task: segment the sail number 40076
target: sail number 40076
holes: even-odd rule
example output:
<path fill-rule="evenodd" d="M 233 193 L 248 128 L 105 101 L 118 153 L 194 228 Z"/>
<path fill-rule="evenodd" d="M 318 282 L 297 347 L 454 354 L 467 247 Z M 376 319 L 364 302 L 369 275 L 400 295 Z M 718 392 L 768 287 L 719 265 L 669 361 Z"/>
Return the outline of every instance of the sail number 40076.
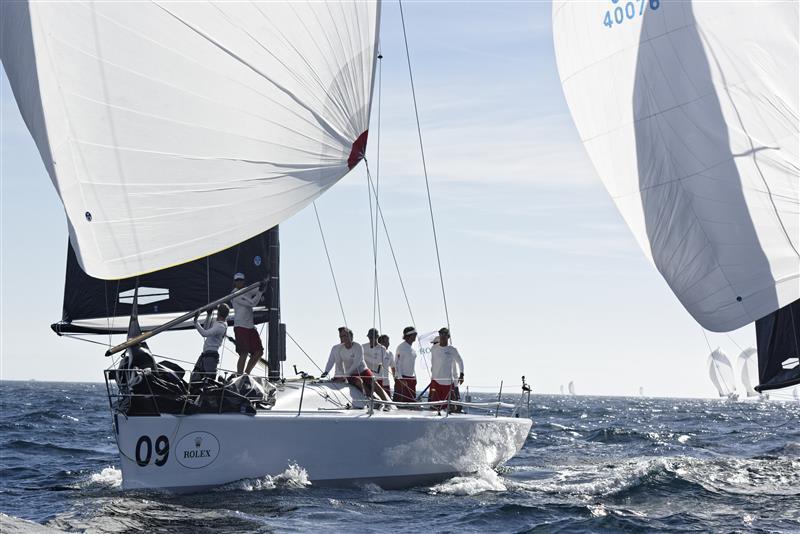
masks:
<path fill-rule="evenodd" d="M 637 17 L 642 17 L 649 3 L 650 10 L 657 10 L 660 6 L 662 0 L 631 0 L 624 4 L 619 0 L 610 0 L 614 7 L 605 12 L 603 19 L 603 25 L 609 28 L 621 24 L 626 20 L 631 20 Z"/>
<path fill-rule="evenodd" d="M 143 435 L 138 440 L 135 447 L 135 459 L 137 464 L 142 467 L 147 466 L 151 461 L 154 451 L 156 457 L 154 464 L 160 467 L 166 464 L 169 454 L 170 447 L 168 438 L 164 434 L 155 439 L 155 448 L 149 436 Z"/>

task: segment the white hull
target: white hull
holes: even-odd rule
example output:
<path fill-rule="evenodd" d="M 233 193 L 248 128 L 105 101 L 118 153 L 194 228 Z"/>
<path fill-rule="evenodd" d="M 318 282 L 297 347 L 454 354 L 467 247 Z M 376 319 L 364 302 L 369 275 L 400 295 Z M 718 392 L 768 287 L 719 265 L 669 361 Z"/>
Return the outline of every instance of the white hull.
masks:
<path fill-rule="evenodd" d="M 315 400 L 321 399 L 307 388 L 305 393 L 309 405 L 301 412 L 275 409 L 255 415 L 227 414 L 164 415 L 151 417 L 115 415 L 124 489 L 160 488 L 175 491 L 197 491 L 239 480 L 281 474 L 292 463 L 305 469 L 311 482 L 320 485 L 344 485 L 370 482 L 389 488 L 436 482 L 457 473 L 473 472 L 485 467 L 494 467 L 512 457 L 523 446 L 532 424 L 530 419 L 467 414 L 440 415 L 433 411 L 399 411 L 370 413 L 359 409 L 323 411 Z"/>

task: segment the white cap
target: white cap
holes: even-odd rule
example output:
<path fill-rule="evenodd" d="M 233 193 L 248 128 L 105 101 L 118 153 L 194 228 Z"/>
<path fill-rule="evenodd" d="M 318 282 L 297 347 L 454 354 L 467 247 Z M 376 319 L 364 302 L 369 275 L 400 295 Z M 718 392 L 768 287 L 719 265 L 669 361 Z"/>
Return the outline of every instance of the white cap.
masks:
<path fill-rule="evenodd" d="M 241 272 L 237 272 L 236 274 L 235 272 L 233 279 L 236 280 L 245 280 L 245 275 Z"/>

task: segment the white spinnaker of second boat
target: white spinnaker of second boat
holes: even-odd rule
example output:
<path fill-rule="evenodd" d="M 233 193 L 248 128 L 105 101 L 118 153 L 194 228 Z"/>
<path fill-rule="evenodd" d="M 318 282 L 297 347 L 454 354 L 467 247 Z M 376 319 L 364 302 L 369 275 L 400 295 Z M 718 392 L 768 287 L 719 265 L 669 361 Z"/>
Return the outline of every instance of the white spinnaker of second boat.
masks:
<path fill-rule="evenodd" d="M 552 17 L 556 58 L 565 96 L 581 138 L 598 173 L 644 251 L 649 255 L 682 304 L 703 327 L 715 331 L 728 331 L 744 326 L 800 298 L 800 179 L 798 81 L 800 59 L 798 2 L 746 1 L 729 2 L 648 0 L 580 2 L 554 0 Z"/>
<path fill-rule="evenodd" d="M 748 397 L 759 396 L 759 393 L 755 391 L 754 386 L 758 380 L 757 362 L 755 357 L 757 353 L 755 348 L 749 347 L 742 351 L 738 358 L 741 381 L 745 392 Z"/>
<path fill-rule="evenodd" d="M 2 2 L 2 60 L 19 108 L 66 210 L 71 240 L 83 270 L 95 277 L 109 279 L 124 278 L 180 264 L 228 248 L 278 224 L 314 200 L 358 163 L 366 143 L 377 49 L 380 8 L 378 1 L 300 2 Z"/>
<path fill-rule="evenodd" d="M 725 352 L 721 349 L 717 347 L 710 355 L 708 361 L 710 378 L 716 389 L 720 397 L 729 397 L 736 392 L 734 373 L 731 363 Z"/>

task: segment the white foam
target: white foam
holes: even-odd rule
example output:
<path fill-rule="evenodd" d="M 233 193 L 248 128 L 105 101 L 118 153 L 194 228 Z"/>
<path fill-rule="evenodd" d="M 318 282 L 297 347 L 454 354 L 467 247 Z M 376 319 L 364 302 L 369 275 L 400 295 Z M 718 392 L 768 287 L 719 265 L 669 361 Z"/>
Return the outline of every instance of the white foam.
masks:
<path fill-rule="evenodd" d="M 678 442 L 685 444 L 690 438 L 690 436 L 684 434 L 678 437 Z"/>
<path fill-rule="evenodd" d="M 276 483 L 286 486 L 286 487 L 299 488 L 305 487 L 311 485 L 307 471 L 302 467 L 295 463 L 290 463 L 288 468 L 274 479 Z"/>
<path fill-rule="evenodd" d="M 438 494 L 464 496 L 468 496 L 489 491 L 501 492 L 507 489 L 502 480 L 496 472 L 490 469 L 483 469 L 472 475 L 455 477 L 431 488 L 430 494 Z"/>
<path fill-rule="evenodd" d="M 222 490 L 256 491 L 274 490 L 279 487 L 294 488 L 302 488 L 311 485 L 306 470 L 292 462 L 287 469 L 279 475 L 273 476 L 267 475 L 263 477 L 243 479 L 225 485 L 220 488 Z"/>
<path fill-rule="evenodd" d="M 598 504 L 596 505 L 589 505 L 588 508 L 590 512 L 593 517 L 603 517 L 608 515 L 608 512 L 603 504 Z"/>
<path fill-rule="evenodd" d="M 109 466 L 99 471 L 101 472 L 91 474 L 89 481 L 90 484 L 111 488 L 119 488 L 122 483 L 122 475 L 121 470 L 111 466 Z"/>

